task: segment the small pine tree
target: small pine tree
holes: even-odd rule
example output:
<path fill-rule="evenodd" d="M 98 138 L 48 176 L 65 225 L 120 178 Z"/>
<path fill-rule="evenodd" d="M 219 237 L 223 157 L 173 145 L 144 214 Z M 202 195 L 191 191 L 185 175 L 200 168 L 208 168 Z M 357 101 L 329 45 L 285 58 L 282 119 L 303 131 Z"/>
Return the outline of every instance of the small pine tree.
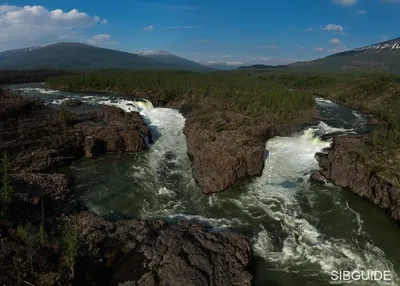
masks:
<path fill-rule="evenodd" d="M 69 228 L 65 231 L 64 238 L 64 242 L 65 246 L 64 253 L 64 259 L 66 266 L 70 268 L 72 279 L 74 276 L 74 269 L 78 248 L 78 236 L 77 232 L 75 228 Z"/>
<path fill-rule="evenodd" d="M 20 239 L 24 242 L 26 242 L 28 238 L 28 232 L 26 228 L 20 225 L 17 228 L 17 233 L 16 233 L 19 239 Z"/>
<path fill-rule="evenodd" d="M 12 200 L 13 187 L 12 187 L 9 175 L 9 165 L 8 156 L 7 152 L 4 152 L 3 157 L 3 171 L 2 182 L 2 186 L 0 190 L 0 211 L 3 216 L 6 211 L 7 207 L 8 207 Z"/>
<path fill-rule="evenodd" d="M 45 229 L 43 224 L 44 223 L 40 224 L 39 231 L 39 235 L 40 243 L 42 247 L 46 245 L 46 234 Z"/>

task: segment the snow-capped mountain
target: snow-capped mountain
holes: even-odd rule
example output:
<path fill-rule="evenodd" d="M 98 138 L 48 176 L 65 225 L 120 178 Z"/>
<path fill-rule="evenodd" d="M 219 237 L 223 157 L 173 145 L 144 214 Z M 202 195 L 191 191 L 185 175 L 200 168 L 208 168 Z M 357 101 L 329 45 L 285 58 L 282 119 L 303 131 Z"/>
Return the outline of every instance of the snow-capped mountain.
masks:
<path fill-rule="evenodd" d="M 212 68 L 205 65 L 177 56 L 166 51 L 160 50 L 158 50 L 154 51 L 146 51 L 134 53 L 144 58 L 152 59 L 164 65 L 171 66 L 180 66 L 185 68 L 186 69 L 198 71 L 210 71 L 214 70 Z"/>
<path fill-rule="evenodd" d="M 159 50 L 155 51 L 146 51 L 135 53 L 142 56 L 172 56 L 172 54 L 168 53 L 170 52 Z"/>
<path fill-rule="evenodd" d="M 383 50 L 399 50 L 400 48 L 400 38 L 396 38 L 385 42 L 380 43 L 367 46 L 359 48 L 353 49 L 353 51 L 360 52 L 370 50 L 380 51 Z"/>

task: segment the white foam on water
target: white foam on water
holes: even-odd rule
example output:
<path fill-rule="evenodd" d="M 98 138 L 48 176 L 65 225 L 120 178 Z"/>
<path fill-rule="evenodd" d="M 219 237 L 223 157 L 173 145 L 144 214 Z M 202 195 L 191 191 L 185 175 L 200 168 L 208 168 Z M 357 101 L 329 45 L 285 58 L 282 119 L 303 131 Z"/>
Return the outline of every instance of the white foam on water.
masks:
<path fill-rule="evenodd" d="M 250 209 L 256 205 L 263 210 L 266 216 L 280 223 L 285 234 L 283 238 L 283 245 L 281 249 L 274 249 L 271 242 L 275 233 L 269 233 L 263 228 L 253 240 L 254 250 L 257 254 L 275 265 L 276 269 L 292 272 L 297 272 L 300 268 L 304 274 L 315 273 L 313 267 L 318 266 L 323 275 L 330 275 L 333 270 L 358 269 L 356 270 L 379 269 L 390 270 L 398 277 L 393 265 L 379 248 L 373 245 L 360 245 L 356 248 L 353 241 L 328 237 L 320 233 L 317 228 L 301 215 L 302 211 L 295 196 L 299 189 L 293 182 L 304 180 L 305 173 L 309 173 L 318 166 L 314 153 L 320 152 L 331 144 L 316 138 L 315 134 L 321 131 L 329 133 L 338 130 L 321 123 L 317 127 L 306 129 L 302 135 L 293 137 L 276 137 L 268 141 L 267 146 L 269 153 L 262 176 L 248 186 L 249 191 L 241 196 L 236 202 L 239 207 L 245 209 Z M 351 211 L 356 217 L 358 226 L 357 233 L 361 234 L 363 221 L 358 213 L 353 210 L 347 205 L 344 210 Z"/>
<path fill-rule="evenodd" d="M 165 187 L 161 187 L 160 189 L 159 187 L 158 194 L 161 195 L 171 196 L 175 194 L 174 192 L 170 190 Z"/>
<path fill-rule="evenodd" d="M 330 100 L 319 97 L 316 97 L 315 99 L 317 103 L 318 104 L 322 104 L 320 105 L 327 104 L 333 104 L 335 103 Z"/>
<path fill-rule="evenodd" d="M 64 102 L 73 98 L 67 97 L 64 98 L 58 99 L 54 99 L 53 101 L 45 103 L 47 105 L 49 104 L 60 105 Z"/>
<path fill-rule="evenodd" d="M 353 110 L 355 111 L 352 111 L 353 116 L 356 118 L 356 122 L 359 124 L 364 124 L 368 121 L 367 120 L 359 111 Z"/>
<path fill-rule="evenodd" d="M 146 116 L 147 112 L 153 108 L 152 104 L 150 103 L 146 104 L 141 101 L 136 101 L 119 98 L 120 99 L 105 99 L 97 101 L 98 104 L 107 105 L 117 107 L 127 112 L 130 112 L 135 111 L 139 112 L 143 115 Z"/>
<path fill-rule="evenodd" d="M 327 134 L 336 133 L 348 133 L 353 131 L 353 129 L 338 128 L 330 126 L 324 122 L 320 121 L 318 124 L 318 126 L 316 128 L 318 131 L 325 135 Z"/>
<path fill-rule="evenodd" d="M 227 228 L 231 226 L 234 222 L 237 223 L 241 224 L 240 220 L 235 218 L 236 219 L 229 220 L 231 219 L 221 218 L 215 218 L 205 217 L 201 215 L 195 215 L 179 213 L 177 214 L 173 214 L 166 216 L 170 219 L 182 219 L 190 221 L 201 222 L 203 223 L 212 225 L 213 227 L 222 228 Z"/>
<path fill-rule="evenodd" d="M 57 90 L 44 88 L 39 88 L 25 87 L 23 88 L 18 88 L 15 90 L 20 91 L 27 93 L 38 93 L 47 94 L 51 94 L 56 93 L 61 91 Z"/>

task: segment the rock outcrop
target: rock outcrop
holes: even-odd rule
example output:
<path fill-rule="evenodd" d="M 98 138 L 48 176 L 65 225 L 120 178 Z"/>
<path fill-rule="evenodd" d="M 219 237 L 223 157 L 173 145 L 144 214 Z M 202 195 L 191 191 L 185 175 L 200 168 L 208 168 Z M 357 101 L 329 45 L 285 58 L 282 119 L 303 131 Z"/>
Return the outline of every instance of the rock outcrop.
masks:
<path fill-rule="evenodd" d="M 249 242 L 245 236 L 234 233 L 225 233 L 207 232 L 203 226 L 182 222 L 176 225 L 169 225 L 164 221 L 160 220 L 154 221 L 132 220 L 110 222 L 88 212 L 80 212 L 74 220 L 83 246 L 84 259 L 80 262 L 82 269 L 78 269 L 80 278 L 91 277 L 96 285 L 222 285 L 250 285 L 252 277 L 248 271 L 251 258 L 251 250 Z"/>
<path fill-rule="evenodd" d="M 103 107 L 101 111 L 78 115 L 64 110 L 57 110 L 43 105 L 39 102 L 3 93 L 0 97 L 0 127 L 1 131 L 0 138 L 0 152 L 7 150 L 10 156 L 10 167 L 13 172 L 40 172 L 50 169 L 67 162 L 83 156 L 94 157 L 105 152 L 138 152 L 146 148 L 146 140 L 151 141 L 151 132 L 138 112 L 126 113 L 115 107 Z"/>
<path fill-rule="evenodd" d="M 104 106 L 101 111 L 94 113 L 86 120 L 81 123 L 75 125 L 75 128 L 82 131 L 85 136 L 84 145 L 84 152 L 86 157 L 94 157 L 105 152 L 139 152 L 146 148 L 146 141 L 151 142 L 152 138 L 149 127 L 147 127 L 143 119 L 138 112 L 133 112 L 127 113 L 115 107 Z"/>
<path fill-rule="evenodd" d="M 386 210 L 390 216 L 396 220 L 400 220 L 400 190 L 384 179 L 375 171 L 365 163 L 361 156 L 358 155 L 360 150 L 364 149 L 366 136 L 344 136 L 335 138 L 331 147 L 326 150 L 326 153 L 318 153 L 317 156 L 320 168 L 311 175 L 313 179 L 319 181 L 326 179 L 333 181 L 336 185 L 347 188 L 362 197 L 364 197 L 374 204 Z"/>
<path fill-rule="evenodd" d="M 81 100 L 77 99 L 69 99 L 65 101 L 62 103 L 66 106 L 71 107 L 77 107 L 83 104 L 83 102 Z"/>
<path fill-rule="evenodd" d="M 222 112 L 206 113 L 190 112 L 187 118 L 185 125 L 184 132 L 187 138 L 188 154 L 192 162 L 192 174 L 202 193 L 209 194 L 222 191 L 234 184 L 244 177 L 261 175 L 264 167 L 266 149 L 265 145 L 267 141 L 275 136 L 287 136 L 296 131 L 300 131 L 303 125 L 310 122 L 317 117 L 316 106 L 301 118 L 299 118 L 288 125 L 279 125 L 275 126 L 265 123 L 260 119 L 226 111 Z"/>

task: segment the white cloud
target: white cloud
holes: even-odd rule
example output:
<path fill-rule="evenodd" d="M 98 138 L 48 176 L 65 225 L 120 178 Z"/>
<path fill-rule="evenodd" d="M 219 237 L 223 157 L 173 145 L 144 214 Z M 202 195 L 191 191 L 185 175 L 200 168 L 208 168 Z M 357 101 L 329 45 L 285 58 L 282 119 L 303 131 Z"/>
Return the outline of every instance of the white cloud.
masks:
<path fill-rule="evenodd" d="M 314 29 L 310 27 L 306 29 L 305 28 L 305 32 L 310 32 L 314 31 Z"/>
<path fill-rule="evenodd" d="M 321 52 L 325 50 L 325 49 L 321 47 L 317 47 L 316 46 L 315 51 Z"/>
<path fill-rule="evenodd" d="M 8 5 L 0 5 L 0 51 L 15 48 L 39 45 L 57 42 L 61 40 L 74 41 L 80 41 L 86 37 L 79 32 L 89 28 L 102 21 L 99 16 L 91 16 L 85 12 L 81 12 L 75 9 L 65 12 L 61 9 L 49 10 L 42 6 L 24 6 L 24 7 Z"/>
<path fill-rule="evenodd" d="M 12 11 L 14 11 L 18 9 L 18 7 L 11 5 L 0 5 L 0 14 L 5 13 Z"/>
<path fill-rule="evenodd" d="M 233 56 L 226 54 L 228 55 L 221 55 L 220 58 L 230 58 Z"/>
<path fill-rule="evenodd" d="M 154 29 L 154 26 L 153 25 L 150 25 L 145 27 L 144 28 L 145 31 L 150 31 Z"/>
<path fill-rule="evenodd" d="M 260 60 L 263 61 L 269 61 L 272 59 L 267 57 L 266 57 L 257 58 Z"/>
<path fill-rule="evenodd" d="M 103 24 L 108 24 L 108 20 L 104 19 L 100 22 Z"/>
<path fill-rule="evenodd" d="M 237 66 L 244 65 L 244 62 L 236 61 L 238 62 L 226 62 L 226 65 L 233 66 Z"/>
<path fill-rule="evenodd" d="M 344 28 L 340 25 L 333 24 L 329 24 L 321 28 L 322 30 L 329 31 L 336 31 L 343 32 L 344 30 Z"/>
<path fill-rule="evenodd" d="M 337 4 L 339 4 L 345 6 L 352 6 L 356 4 L 357 2 L 357 0 L 334 0 L 333 2 Z"/>
<path fill-rule="evenodd" d="M 196 41 L 201 44 L 208 44 L 210 41 L 206 39 L 203 39 Z"/>
<path fill-rule="evenodd" d="M 92 45 L 112 44 L 116 44 L 116 42 L 111 40 L 111 35 L 107 34 L 97 34 L 90 38 L 87 42 Z"/>
<path fill-rule="evenodd" d="M 367 11 L 365 10 L 357 10 L 356 13 L 360 15 L 363 15 L 367 13 Z"/>
<path fill-rule="evenodd" d="M 332 39 L 328 42 L 330 43 L 339 45 L 343 44 L 339 39 L 335 38 Z"/>

